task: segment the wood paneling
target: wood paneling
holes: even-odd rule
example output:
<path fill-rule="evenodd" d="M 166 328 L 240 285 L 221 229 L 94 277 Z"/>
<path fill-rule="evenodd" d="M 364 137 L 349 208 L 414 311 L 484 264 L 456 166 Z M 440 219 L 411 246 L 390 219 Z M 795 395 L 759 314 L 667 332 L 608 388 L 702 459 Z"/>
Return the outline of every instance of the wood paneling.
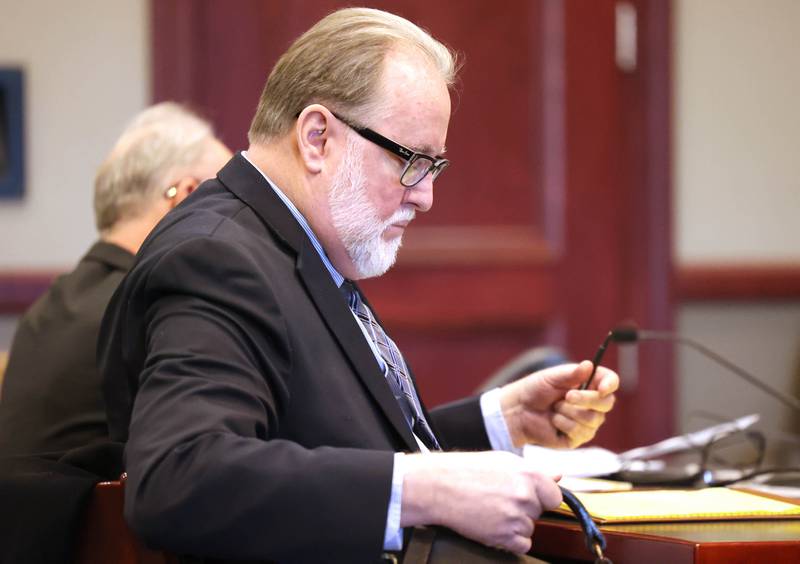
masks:
<path fill-rule="evenodd" d="M 683 266 L 677 269 L 676 280 L 676 292 L 680 301 L 759 301 L 782 300 L 800 300 L 800 263 L 752 264 L 740 264 L 698 264 Z"/>
<path fill-rule="evenodd" d="M 22 313 L 40 296 L 44 293 L 58 274 L 54 272 L 41 272 L 7 271 L 0 273 L 0 315 L 17 315 Z"/>
<path fill-rule="evenodd" d="M 792 263 L 760 264 L 739 264 L 699 263 L 676 268 L 674 287 L 674 303 L 698 301 L 731 301 L 748 302 L 782 300 L 800 301 L 800 265 Z M 527 314 L 541 322 L 553 312 L 551 277 L 546 274 L 548 258 L 544 258 L 534 247 L 520 244 L 525 238 L 515 239 L 513 230 L 509 236 L 510 245 L 487 245 L 487 251 L 476 250 L 485 240 L 475 244 L 464 244 L 473 236 L 481 234 L 479 230 L 458 238 L 452 245 L 441 243 L 434 245 L 422 243 L 413 250 L 404 250 L 400 262 L 415 266 L 451 264 L 464 266 L 472 263 L 476 254 L 486 253 L 486 262 L 505 264 L 530 263 L 529 270 L 523 274 L 525 288 L 510 286 L 503 290 L 517 294 L 526 293 L 530 295 L 526 314 L 516 317 L 523 320 Z M 0 315 L 14 315 L 23 312 L 47 289 L 58 273 L 49 271 L 32 273 L 9 270 L 0 273 Z M 403 313 L 393 311 L 391 307 L 382 313 L 382 318 L 400 326 L 413 327 L 417 324 Z M 399 301 L 405 290 L 398 281 L 393 290 L 393 302 Z M 489 317 L 482 314 L 472 317 L 470 321 L 484 321 Z M 650 326 L 665 327 L 655 322 Z M 453 233 L 444 232 L 444 239 Z M 503 235 L 502 229 L 494 235 Z"/>
<path fill-rule="evenodd" d="M 637 68 L 632 72 L 617 70 L 619 118 L 616 128 L 615 180 L 619 183 L 618 222 L 615 244 L 620 252 L 618 291 L 620 305 L 618 320 L 635 320 L 639 326 L 669 330 L 673 324 L 672 283 L 671 170 L 670 100 L 671 84 L 671 15 L 670 2 L 656 1 L 634 1 L 637 12 Z M 631 396 L 622 398 L 626 411 L 626 418 L 612 418 L 603 433 L 613 433 L 615 425 L 619 437 L 627 435 L 629 444 L 646 444 L 656 438 L 671 435 L 673 430 L 673 356 L 669 347 L 654 347 L 639 351 L 637 387 Z M 627 430 L 621 425 L 636 422 L 633 430 Z"/>
<path fill-rule="evenodd" d="M 422 269 L 398 268 L 392 276 L 380 281 L 365 281 L 363 285 L 368 295 L 378 296 L 381 302 L 379 310 L 382 321 L 393 328 L 409 328 L 439 330 L 474 330 L 489 331 L 545 325 L 555 309 L 555 295 L 552 271 L 523 268 L 518 266 L 504 267 L 481 265 L 465 267 L 435 266 Z"/>

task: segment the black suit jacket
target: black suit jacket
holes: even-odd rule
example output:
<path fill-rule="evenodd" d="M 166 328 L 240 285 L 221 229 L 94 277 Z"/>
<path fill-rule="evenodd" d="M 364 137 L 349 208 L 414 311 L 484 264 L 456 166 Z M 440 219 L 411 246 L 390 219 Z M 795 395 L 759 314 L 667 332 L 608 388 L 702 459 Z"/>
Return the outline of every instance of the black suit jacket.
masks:
<path fill-rule="evenodd" d="M 96 343 L 101 320 L 106 307 L 114 291 L 135 259 L 131 253 L 113 244 L 98 242 L 92 246 L 73 271 L 58 278 L 51 287 L 20 319 L 13 342 L 0 398 L 0 456 L 62 452 L 108 438 L 100 375 L 96 366 Z"/>
<path fill-rule="evenodd" d="M 104 372 L 112 438 L 127 441 L 126 517 L 137 532 L 152 545 L 177 552 L 229 559 L 261 559 L 288 562 L 375 562 L 382 549 L 395 451 L 417 451 L 417 445 L 365 339 L 346 302 L 302 229 L 262 176 L 239 154 L 211 181 L 204 184 L 156 228 L 140 250 L 136 264 L 115 295 L 104 320 L 99 353 Z M 470 400 L 430 415 L 443 443 L 465 448 L 489 448 L 477 400 Z"/>

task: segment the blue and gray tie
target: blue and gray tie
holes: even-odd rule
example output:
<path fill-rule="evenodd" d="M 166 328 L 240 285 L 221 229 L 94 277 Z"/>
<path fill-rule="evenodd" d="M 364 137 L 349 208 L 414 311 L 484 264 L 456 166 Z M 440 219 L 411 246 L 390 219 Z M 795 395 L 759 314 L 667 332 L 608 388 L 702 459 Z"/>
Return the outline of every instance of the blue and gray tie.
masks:
<path fill-rule="evenodd" d="M 417 437 L 431 450 L 442 450 L 433 434 L 425 418 L 417 395 L 408 375 L 408 368 L 397 346 L 377 322 L 369 308 L 363 301 L 359 293 L 350 282 L 345 281 L 342 286 L 342 290 L 347 298 L 350 308 L 362 323 L 371 339 L 377 347 L 385 364 L 384 375 L 409 425 Z"/>

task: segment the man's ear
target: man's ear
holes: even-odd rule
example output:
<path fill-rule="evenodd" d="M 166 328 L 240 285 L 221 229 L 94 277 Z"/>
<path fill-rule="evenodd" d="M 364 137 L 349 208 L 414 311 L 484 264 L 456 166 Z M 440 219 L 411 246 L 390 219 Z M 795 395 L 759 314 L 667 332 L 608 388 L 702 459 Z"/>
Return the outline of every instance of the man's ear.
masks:
<path fill-rule="evenodd" d="M 333 116 L 327 108 L 318 104 L 312 104 L 304 109 L 298 117 L 295 127 L 295 133 L 300 155 L 308 171 L 315 174 L 323 171 L 325 159 L 330 155 L 330 143 L 333 133 L 330 128 Z"/>
<path fill-rule="evenodd" d="M 174 208 L 196 189 L 200 182 L 197 178 L 190 176 L 185 176 L 169 187 L 165 193 L 165 197 L 169 200 L 170 209 Z"/>

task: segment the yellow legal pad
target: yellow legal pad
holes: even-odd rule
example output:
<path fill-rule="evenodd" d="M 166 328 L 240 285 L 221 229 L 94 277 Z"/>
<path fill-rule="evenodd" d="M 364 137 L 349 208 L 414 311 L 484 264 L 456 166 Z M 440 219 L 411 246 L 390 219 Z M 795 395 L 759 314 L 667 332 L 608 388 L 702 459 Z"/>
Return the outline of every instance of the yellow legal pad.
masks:
<path fill-rule="evenodd" d="M 600 523 L 686 521 L 703 520 L 724 520 L 778 518 L 800 518 L 800 505 L 786 501 L 781 501 L 753 493 L 721 487 L 696 490 L 640 490 L 596 493 L 575 493 L 594 520 Z M 556 512 L 571 515 L 573 514 L 563 502 Z"/>

